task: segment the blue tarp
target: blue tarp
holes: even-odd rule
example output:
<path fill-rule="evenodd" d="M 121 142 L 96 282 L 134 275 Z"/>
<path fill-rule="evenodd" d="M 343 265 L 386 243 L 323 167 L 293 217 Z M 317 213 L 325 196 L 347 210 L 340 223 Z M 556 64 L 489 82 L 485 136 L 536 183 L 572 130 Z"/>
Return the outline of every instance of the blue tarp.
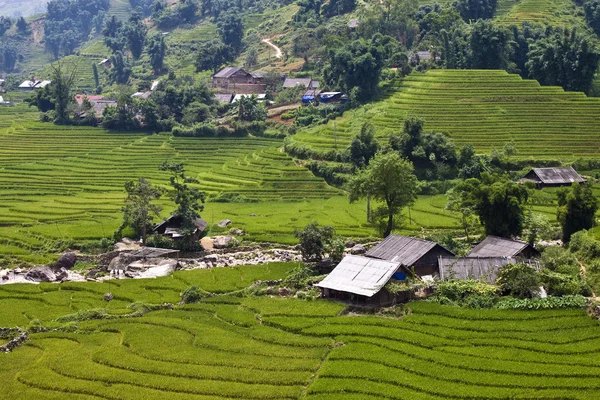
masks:
<path fill-rule="evenodd" d="M 392 277 L 395 279 L 400 280 L 405 280 L 406 278 L 406 274 L 403 272 L 395 272 Z"/>

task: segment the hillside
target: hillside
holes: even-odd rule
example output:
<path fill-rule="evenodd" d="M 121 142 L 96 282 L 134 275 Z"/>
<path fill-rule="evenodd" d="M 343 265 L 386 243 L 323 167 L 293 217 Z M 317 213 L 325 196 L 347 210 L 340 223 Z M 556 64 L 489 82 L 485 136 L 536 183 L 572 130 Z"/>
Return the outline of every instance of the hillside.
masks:
<path fill-rule="evenodd" d="M 454 70 L 432 70 L 425 73 L 414 73 L 403 79 L 397 80 L 382 99 L 349 112 L 324 126 L 301 130 L 290 141 L 322 153 L 334 150 L 344 151 L 365 121 L 370 121 L 375 125 L 378 136 L 383 138 L 393 132 L 400 132 L 404 119 L 412 115 L 425 119 L 425 130 L 447 132 L 457 145 L 472 143 L 479 153 L 487 153 L 493 148 L 500 148 L 509 141 L 514 141 L 518 153 L 516 157 L 567 161 L 576 159 L 597 157 L 600 152 L 600 101 L 575 92 L 566 92 L 557 87 L 541 87 L 537 81 L 524 80 L 519 76 L 500 71 Z"/>
<path fill-rule="evenodd" d="M 420 399 L 521 398 L 550 399 L 592 399 L 600 397 L 598 386 L 598 322 L 580 309 L 532 311 L 462 309 L 422 302 L 407 304 L 408 315 L 400 318 L 349 314 L 343 315 L 344 305 L 332 302 L 291 298 L 226 296 L 257 280 L 283 279 L 297 264 L 270 264 L 257 266 L 176 272 L 173 276 L 149 280 L 117 280 L 101 283 L 74 283 L 30 285 L 5 285 L 0 288 L 1 326 L 27 325 L 31 318 L 38 318 L 31 326 L 63 329 L 31 334 L 28 343 L 10 354 L 1 354 L 0 373 L 4 396 L 13 400 L 37 398 L 184 399 L 228 398 L 245 399 L 377 399 L 400 398 Z M 139 315 L 142 305 L 178 302 L 180 292 L 191 285 L 219 295 L 191 305 L 177 305 Z M 114 292 L 115 299 L 107 304 L 101 298 L 108 291 Z M 127 308 L 132 301 L 140 302 L 137 307 Z"/>
<path fill-rule="evenodd" d="M 2 0 L 0 3 L 0 15 L 12 17 L 21 16 L 27 17 L 36 14 L 45 13 L 47 0 Z"/>

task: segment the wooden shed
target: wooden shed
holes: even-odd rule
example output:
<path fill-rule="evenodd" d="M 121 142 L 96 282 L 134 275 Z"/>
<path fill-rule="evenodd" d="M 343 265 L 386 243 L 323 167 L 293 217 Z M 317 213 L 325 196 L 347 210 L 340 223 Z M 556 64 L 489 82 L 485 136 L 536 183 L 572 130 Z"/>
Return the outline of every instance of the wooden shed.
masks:
<path fill-rule="evenodd" d="M 479 257 L 481 258 L 496 257 L 530 259 L 540 256 L 540 252 L 528 243 L 523 241 L 493 236 L 488 236 L 477 245 L 468 253 L 467 257 Z"/>
<path fill-rule="evenodd" d="M 562 186 L 569 186 L 576 182 L 580 184 L 585 183 L 586 179 L 580 176 L 573 167 L 563 167 L 559 168 L 532 168 L 524 177 L 519 180 L 519 182 L 528 182 L 526 181 L 534 182 L 538 188 Z"/>
<path fill-rule="evenodd" d="M 498 257 L 464 257 L 460 258 L 452 257 L 439 257 L 440 280 L 447 280 L 451 279 L 462 280 L 472 279 L 485 281 L 491 284 L 495 283 L 498 276 L 498 272 L 499 268 L 505 265 L 523 262 L 538 269 L 538 263 L 534 260 L 519 260 L 514 258 Z"/>
<path fill-rule="evenodd" d="M 398 263 L 403 267 L 409 271 L 413 266 L 415 274 L 420 277 L 427 275 L 434 275 L 439 273 L 438 260 L 439 256 L 451 257 L 455 254 L 446 249 L 442 246 L 434 242 L 417 238 L 395 235 L 390 235 L 376 246 L 369 250 L 366 254 L 367 257 L 375 258 L 389 261 L 394 263 Z"/>

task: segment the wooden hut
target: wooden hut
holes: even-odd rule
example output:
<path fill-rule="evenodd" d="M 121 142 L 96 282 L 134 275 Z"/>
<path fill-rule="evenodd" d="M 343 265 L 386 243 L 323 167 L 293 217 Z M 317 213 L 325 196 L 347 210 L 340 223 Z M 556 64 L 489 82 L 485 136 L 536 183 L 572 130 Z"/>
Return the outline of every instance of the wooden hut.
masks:
<path fill-rule="evenodd" d="M 492 236 L 487 236 L 484 240 L 477 245 L 468 253 L 467 257 L 472 258 L 482 258 L 497 257 L 512 258 L 529 259 L 541 256 L 540 255 L 539 251 L 528 243 L 523 241 Z"/>
<path fill-rule="evenodd" d="M 576 182 L 580 184 L 585 183 L 586 179 L 580 176 L 573 167 L 564 167 L 560 168 L 532 168 L 524 177 L 519 180 L 519 182 L 528 182 L 526 181 L 534 182 L 539 189 L 546 187 L 569 186 Z"/>
<path fill-rule="evenodd" d="M 534 260 L 518 260 L 513 258 L 499 257 L 488 257 L 482 258 L 464 257 L 460 258 L 452 257 L 440 257 L 438 262 L 439 266 L 439 275 L 441 280 L 446 280 L 450 279 L 463 280 L 472 279 L 485 281 L 491 284 L 495 283 L 498 276 L 498 271 L 502 266 L 519 262 L 523 262 L 538 269 L 538 263 Z"/>
<path fill-rule="evenodd" d="M 171 216 L 153 228 L 153 232 L 157 233 L 175 240 L 181 239 L 185 236 L 182 232 L 183 219 L 179 216 Z M 194 240 L 199 240 L 203 231 L 205 230 L 208 225 L 208 223 L 200 218 L 196 218 L 193 223 L 195 228 L 191 234 Z"/>

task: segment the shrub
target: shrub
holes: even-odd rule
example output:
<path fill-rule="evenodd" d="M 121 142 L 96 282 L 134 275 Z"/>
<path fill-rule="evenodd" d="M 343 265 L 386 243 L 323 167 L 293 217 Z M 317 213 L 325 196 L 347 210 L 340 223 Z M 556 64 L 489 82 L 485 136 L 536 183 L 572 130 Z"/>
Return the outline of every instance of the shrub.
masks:
<path fill-rule="evenodd" d="M 545 289 L 549 295 L 555 296 L 576 295 L 590 293 L 589 287 L 583 282 L 579 276 L 568 275 L 544 269 L 540 274 L 540 279 Z"/>
<path fill-rule="evenodd" d="M 432 299 L 442 304 L 455 303 L 462 305 L 474 306 L 476 304 L 484 304 L 493 303 L 497 297 L 497 287 L 478 280 L 467 279 L 469 280 L 455 280 L 440 282 Z M 478 309 L 483 307 L 474 307 Z"/>
<path fill-rule="evenodd" d="M 582 308 L 586 306 L 587 302 L 584 296 L 578 295 L 572 295 L 568 296 L 558 297 L 551 296 L 544 298 L 519 299 L 511 298 L 507 298 L 500 301 L 496 304 L 494 308 L 501 309 L 511 309 L 534 310 L 548 309 L 565 308 Z"/>
<path fill-rule="evenodd" d="M 159 234 L 154 234 L 147 237 L 145 245 L 149 247 L 165 248 L 170 249 L 174 249 L 176 248 L 175 244 L 173 240 Z"/>
<path fill-rule="evenodd" d="M 317 222 L 313 222 L 301 230 L 295 229 L 295 236 L 299 239 L 299 243 L 302 256 L 305 262 L 319 262 L 323 260 L 323 257 L 330 247 L 335 235 L 335 229 L 330 226 L 326 226 L 320 227 Z"/>
<path fill-rule="evenodd" d="M 580 267 L 575 256 L 563 248 L 556 246 L 545 248 L 541 258 L 542 263 L 546 269 L 564 274 L 576 275 L 580 272 Z"/>
<path fill-rule="evenodd" d="M 185 304 L 197 303 L 202 299 L 202 295 L 199 288 L 196 286 L 191 286 L 186 289 L 181 295 L 182 302 Z"/>
<path fill-rule="evenodd" d="M 586 229 L 581 231 L 577 232 L 572 235 L 569 244 L 569 250 L 573 253 L 580 259 L 584 261 L 590 261 L 600 257 L 600 243 L 592 237 L 588 235 Z"/>
<path fill-rule="evenodd" d="M 535 268 L 525 264 L 508 264 L 501 267 L 498 272 L 497 282 L 500 287 L 502 294 L 512 296 L 518 298 L 529 298 L 536 297 L 539 293 L 539 288 L 541 284 L 538 273 Z"/>

